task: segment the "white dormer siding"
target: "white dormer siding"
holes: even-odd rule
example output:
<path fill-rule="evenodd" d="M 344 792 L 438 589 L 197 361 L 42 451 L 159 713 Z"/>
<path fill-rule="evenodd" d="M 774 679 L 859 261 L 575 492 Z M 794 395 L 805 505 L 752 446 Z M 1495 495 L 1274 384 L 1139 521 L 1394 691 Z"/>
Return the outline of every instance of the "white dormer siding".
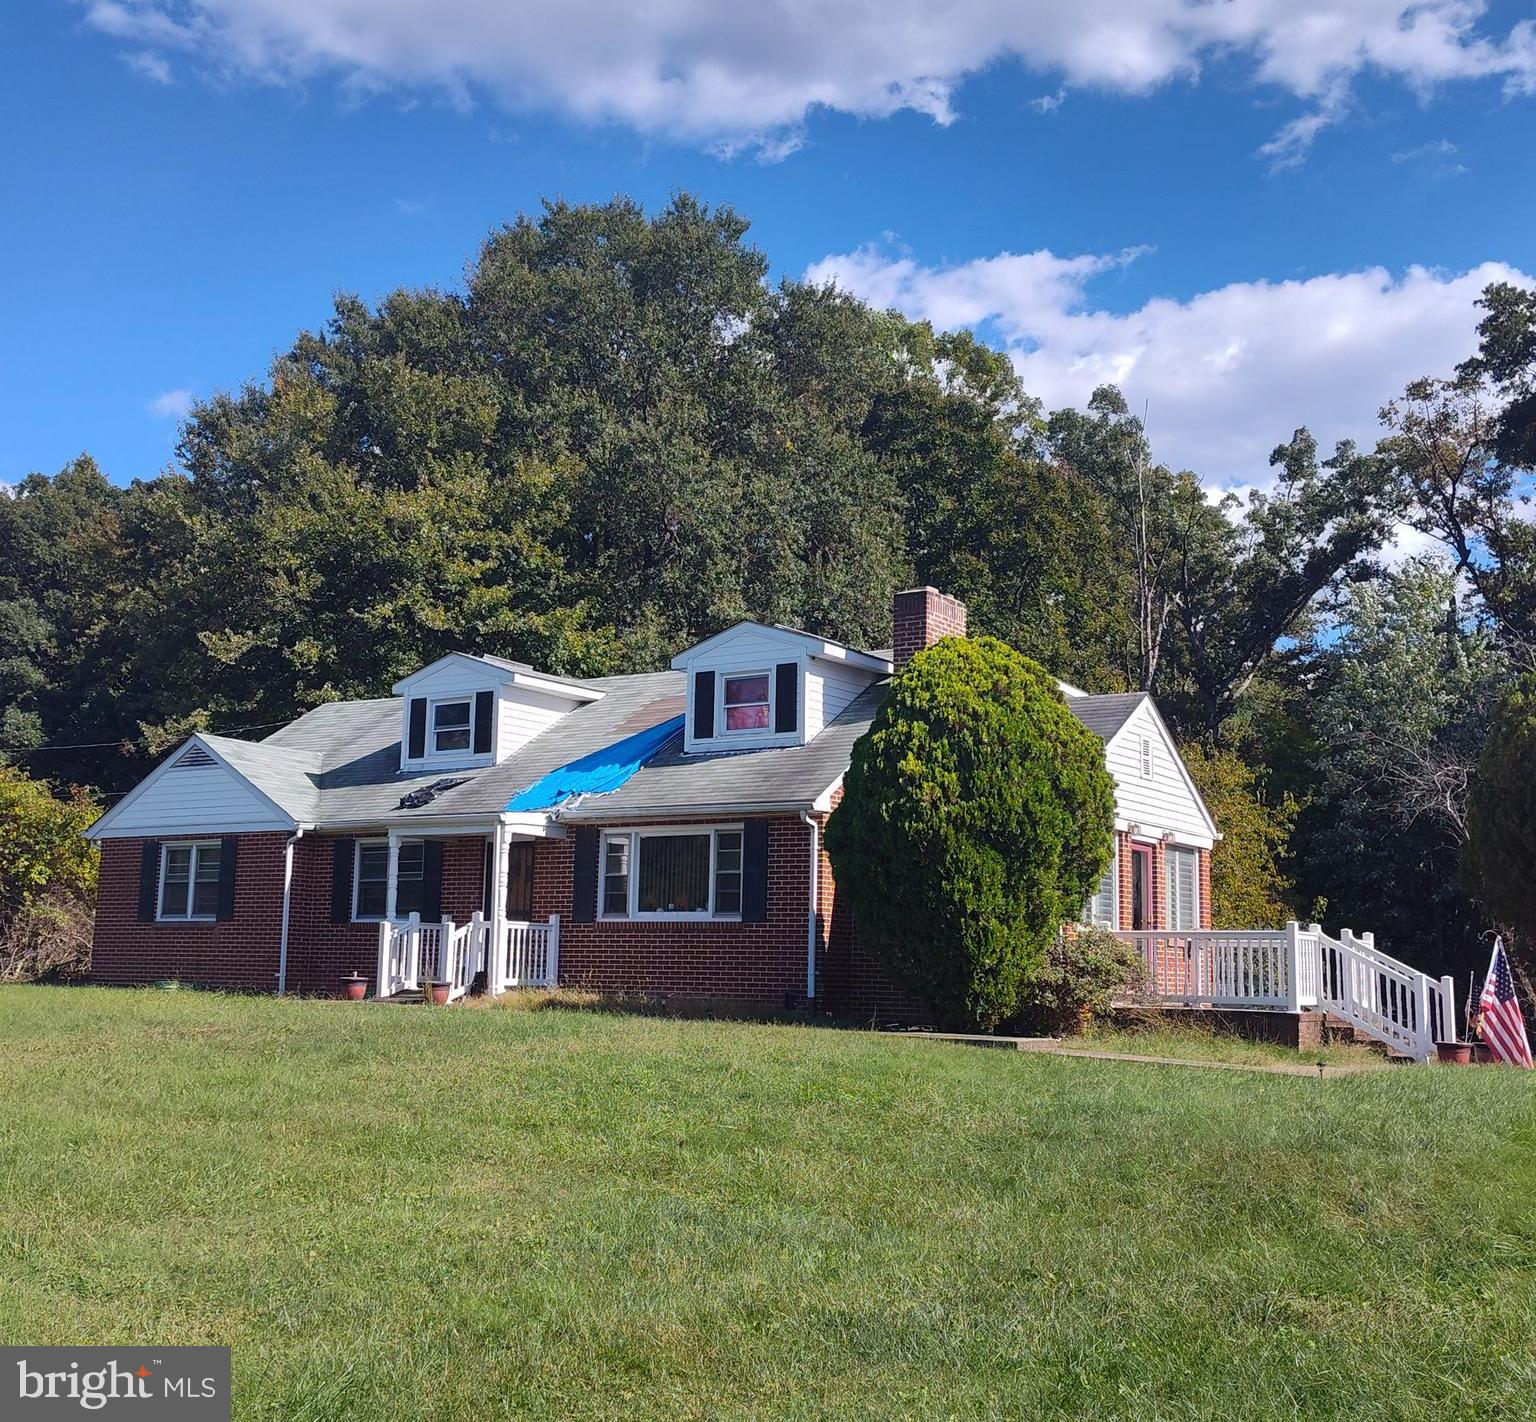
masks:
<path fill-rule="evenodd" d="M 1106 744 L 1106 764 L 1115 781 L 1117 829 L 1131 829 L 1144 838 L 1164 839 L 1193 848 L 1210 848 L 1215 840 L 1214 826 L 1177 753 L 1177 749 L 1150 700 L 1144 701 Z"/>
<path fill-rule="evenodd" d="M 451 654 L 397 683 L 393 690 L 401 699 L 401 769 L 411 771 L 472 769 L 499 762 L 582 704 L 601 699 L 602 692 L 515 664 L 463 654 Z"/>
<path fill-rule="evenodd" d="M 802 744 L 813 738 L 874 680 L 890 673 L 889 661 L 796 630 L 753 623 L 742 623 L 681 653 L 671 664 L 687 676 L 685 749 L 686 753 L 769 748 Z"/>

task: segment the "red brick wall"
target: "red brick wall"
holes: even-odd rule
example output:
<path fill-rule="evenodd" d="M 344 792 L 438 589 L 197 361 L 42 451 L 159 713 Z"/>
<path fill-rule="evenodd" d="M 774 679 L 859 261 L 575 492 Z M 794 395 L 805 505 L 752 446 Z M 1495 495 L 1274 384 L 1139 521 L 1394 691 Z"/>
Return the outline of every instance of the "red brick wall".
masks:
<path fill-rule="evenodd" d="M 805 1002 L 810 830 L 795 816 L 770 817 L 768 832 L 768 902 L 766 923 L 572 921 L 574 837 L 537 841 L 534 876 L 534 918 L 541 921 L 560 914 L 560 979 L 563 986 L 602 992 L 637 992 L 737 1000 L 774 1008 Z"/>
<path fill-rule="evenodd" d="M 237 859 L 234 918 L 224 923 L 139 923 L 137 917 L 142 840 L 107 840 L 102 843 L 102 867 L 93 941 L 93 981 L 114 984 L 141 984 L 173 979 L 200 986 L 268 992 L 276 989 L 281 931 L 284 833 L 241 835 Z M 342 976 L 358 970 L 372 982 L 376 971 L 378 925 L 330 922 L 334 837 L 308 834 L 296 842 L 291 899 L 287 986 L 291 993 L 339 995 Z M 484 837 L 470 836 L 444 839 L 442 911 L 456 922 L 464 922 L 482 906 Z"/>
<path fill-rule="evenodd" d="M 1211 929 L 1213 925 L 1211 879 L 1211 851 L 1202 849 L 1199 853 L 1199 926 L 1203 929 Z"/>
<path fill-rule="evenodd" d="M 92 979 L 98 983 L 128 985 L 175 980 L 202 987 L 269 992 L 275 990 L 280 934 L 285 833 L 273 832 L 240 836 L 236 862 L 234 917 L 228 922 L 170 923 L 137 921 L 142 839 L 108 839 L 101 843 L 101 867 L 93 938 Z"/>
<path fill-rule="evenodd" d="M 331 923 L 334 836 L 306 835 L 296 846 L 289 944 L 288 991 L 328 996 L 340 993 L 340 978 L 355 971 L 368 976 L 370 994 L 376 986 L 378 923 Z M 482 908 L 484 836 L 461 836 L 443 840 L 442 908 L 445 916 L 461 924 Z"/>
<path fill-rule="evenodd" d="M 931 587 L 923 587 L 896 592 L 893 601 L 893 661 L 898 669 L 917 652 L 948 636 L 965 636 L 967 628 L 967 611 L 964 603 Z"/>

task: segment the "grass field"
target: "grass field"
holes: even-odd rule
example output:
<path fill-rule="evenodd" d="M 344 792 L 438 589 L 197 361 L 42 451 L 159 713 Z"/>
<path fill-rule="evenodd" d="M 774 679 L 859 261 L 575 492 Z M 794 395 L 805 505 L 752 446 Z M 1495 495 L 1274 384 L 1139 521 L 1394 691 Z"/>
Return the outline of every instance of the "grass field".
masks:
<path fill-rule="evenodd" d="M 1536 1082 L 1510 1071 L 1401 1068 L 1330 1081 L 1028 1056 L 826 1030 L 495 1008 L 447 1010 L 225 998 L 189 992 L 8 988 L 0 997 L 0 1343 L 230 1343 L 239 1418 L 1349 1418 L 1352 1422 L 1527 1418 L 1536 1396 Z"/>

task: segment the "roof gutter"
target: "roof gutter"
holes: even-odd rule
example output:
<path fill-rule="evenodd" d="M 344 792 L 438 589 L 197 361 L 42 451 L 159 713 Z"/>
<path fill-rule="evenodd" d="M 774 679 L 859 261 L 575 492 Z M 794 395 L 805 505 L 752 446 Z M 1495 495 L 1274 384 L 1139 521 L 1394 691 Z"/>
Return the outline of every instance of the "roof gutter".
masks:
<path fill-rule="evenodd" d="M 652 806 L 635 809 L 606 807 L 601 804 L 602 795 L 590 796 L 591 809 L 575 808 L 575 800 L 569 801 L 549 813 L 552 817 L 565 822 L 609 822 L 615 824 L 635 823 L 650 820 L 677 820 L 688 821 L 709 817 L 747 817 L 771 814 L 801 814 L 816 809 L 814 802 L 804 799 L 781 802 L 754 802 L 690 803 L 671 806 Z"/>

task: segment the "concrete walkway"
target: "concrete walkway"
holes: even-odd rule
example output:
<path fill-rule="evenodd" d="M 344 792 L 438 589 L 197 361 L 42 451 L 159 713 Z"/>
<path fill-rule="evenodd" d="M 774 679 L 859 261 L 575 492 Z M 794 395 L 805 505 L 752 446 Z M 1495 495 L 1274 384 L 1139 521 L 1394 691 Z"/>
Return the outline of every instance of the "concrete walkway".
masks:
<path fill-rule="evenodd" d="M 1388 1063 L 1327 1064 L 1299 1061 L 1292 1063 L 1245 1063 L 1137 1054 L 1070 1046 L 1064 1039 L 997 1036 L 978 1034 L 931 1032 L 900 1033 L 910 1039 L 1089 1059 L 1318 1078 L 1350 1076 L 1384 1069 Z"/>

